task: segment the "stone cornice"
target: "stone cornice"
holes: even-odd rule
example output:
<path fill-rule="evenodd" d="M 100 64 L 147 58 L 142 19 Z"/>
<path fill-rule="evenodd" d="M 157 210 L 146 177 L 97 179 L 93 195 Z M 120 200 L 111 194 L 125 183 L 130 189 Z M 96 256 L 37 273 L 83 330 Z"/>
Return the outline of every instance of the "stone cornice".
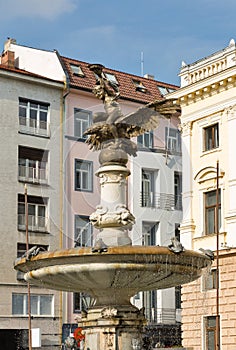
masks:
<path fill-rule="evenodd" d="M 214 95 L 220 92 L 227 90 L 236 86 L 236 67 L 231 67 L 219 73 L 204 79 L 192 84 L 185 86 L 174 92 L 167 95 L 166 96 L 167 99 L 176 99 L 176 102 L 183 106 L 199 101 Z"/>

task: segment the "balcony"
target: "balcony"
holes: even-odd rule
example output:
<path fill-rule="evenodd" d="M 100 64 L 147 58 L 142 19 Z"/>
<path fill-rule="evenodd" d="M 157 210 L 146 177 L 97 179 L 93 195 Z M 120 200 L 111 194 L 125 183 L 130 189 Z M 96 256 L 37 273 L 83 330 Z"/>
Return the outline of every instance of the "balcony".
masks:
<path fill-rule="evenodd" d="M 18 180 L 20 181 L 36 183 L 41 184 L 47 184 L 48 182 L 47 172 L 46 167 L 42 168 L 37 167 L 31 167 L 24 165 L 19 165 L 18 172 Z"/>
<path fill-rule="evenodd" d="M 19 117 L 19 131 L 23 133 L 31 134 L 32 135 L 36 135 L 44 137 L 48 137 L 50 136 L 50 132 L 49 123 L 44 121 L 40 121 L 35 119 L 22 117 Z"/>
<path fill-rule="evenodd" d="M 29 231 L 38 232 L 47 232 L 47 224 L 48 220 L 46 217 L 42 216 L 28 215 L 28 229 Z M 18 229 L 24 231 L 26 230 L 26 224 L 25 220 L 26 220 L 25 214 L 18 214 Z"/>
<path fill-rule="evenodd" d="M 175 324 L 179 322 L 180 321 L 179 312 L 180 311 L 179 309 L 165 308 L 157 308 L 153 307 L 151 308 L 145 308 L 145 315 L 147 319 L 148 323 L 148 325 L 167 324 Z"/>
<path fill-rule="evenodd" d="M 146 207 L 159 209 L 168 210 L 182 210 L 182 196 L 180 195 L 168 194 L 164 193 L 150 192 L 141 192 L 140 195 L 140 203 L 141 207 Z"/>

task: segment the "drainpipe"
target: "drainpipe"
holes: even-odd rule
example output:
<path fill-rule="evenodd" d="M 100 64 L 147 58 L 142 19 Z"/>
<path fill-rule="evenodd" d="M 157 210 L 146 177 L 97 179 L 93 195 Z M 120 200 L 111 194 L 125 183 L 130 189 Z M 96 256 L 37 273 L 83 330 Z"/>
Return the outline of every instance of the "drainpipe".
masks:
<path fill-rule="evenodd" d="M 216 168 L 217 172 L 216 195 L 216 275 L 217 279 L 216 284 L 216 346 L 215 350 L 220 350 L 220 324 L 219 305 L 219 162 L 217 159 L 217 164 Z"/>

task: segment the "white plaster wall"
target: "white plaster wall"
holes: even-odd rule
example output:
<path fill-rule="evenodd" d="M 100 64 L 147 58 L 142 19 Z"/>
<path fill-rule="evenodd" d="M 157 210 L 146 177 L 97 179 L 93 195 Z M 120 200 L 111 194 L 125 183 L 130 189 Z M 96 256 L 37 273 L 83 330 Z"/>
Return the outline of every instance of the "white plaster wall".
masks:
<path fill-rule="evenodd" d="M 48 51 L 19 45 L 11 43 L 9 46 L 9 50 L 15 53 L 16 66 L 21 69 L 37 74 L 41 75 L 48 78 L 60 81 L 65 81 L 65 74 L 59 61 L 57 55 L 55 51 Z"/>

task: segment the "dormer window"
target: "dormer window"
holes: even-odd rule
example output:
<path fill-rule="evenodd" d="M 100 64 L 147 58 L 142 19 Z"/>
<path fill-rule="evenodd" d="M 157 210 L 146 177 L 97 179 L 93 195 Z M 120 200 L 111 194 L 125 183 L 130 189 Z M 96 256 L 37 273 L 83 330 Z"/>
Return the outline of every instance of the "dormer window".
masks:
<path fill-rule="evenodd" d="M 157 85 L 159 86 L 157 86 L 162 96 L 166 95 L 168 93 L 174 92 L 175 90 L 175 89 L 167 87 L 161 86 Z"/>
<path fill-rule="evenodd" d="M 144 93 L 148 90 L 147 89 L 141 81 L 137 80 L 133 80 L 133 82 L 136 88 L 136 91 L 139 91 Z"/>
<path fill-rule="evenodd" d="M 79 76 L 84 77 L 84 74 L 82 69 L 79 65 L 71 64 L 70 65 L 71 69 L 74 75 L 75 75 Z"/>
<path fill-rule="evenodd" d="M 104 73 L 106 78 L 111 82 L 116 84 L 117 86 L 118 84 L 118 82 L 116 76 L 114 74 L 105 72 L 106 73 Z"/>

